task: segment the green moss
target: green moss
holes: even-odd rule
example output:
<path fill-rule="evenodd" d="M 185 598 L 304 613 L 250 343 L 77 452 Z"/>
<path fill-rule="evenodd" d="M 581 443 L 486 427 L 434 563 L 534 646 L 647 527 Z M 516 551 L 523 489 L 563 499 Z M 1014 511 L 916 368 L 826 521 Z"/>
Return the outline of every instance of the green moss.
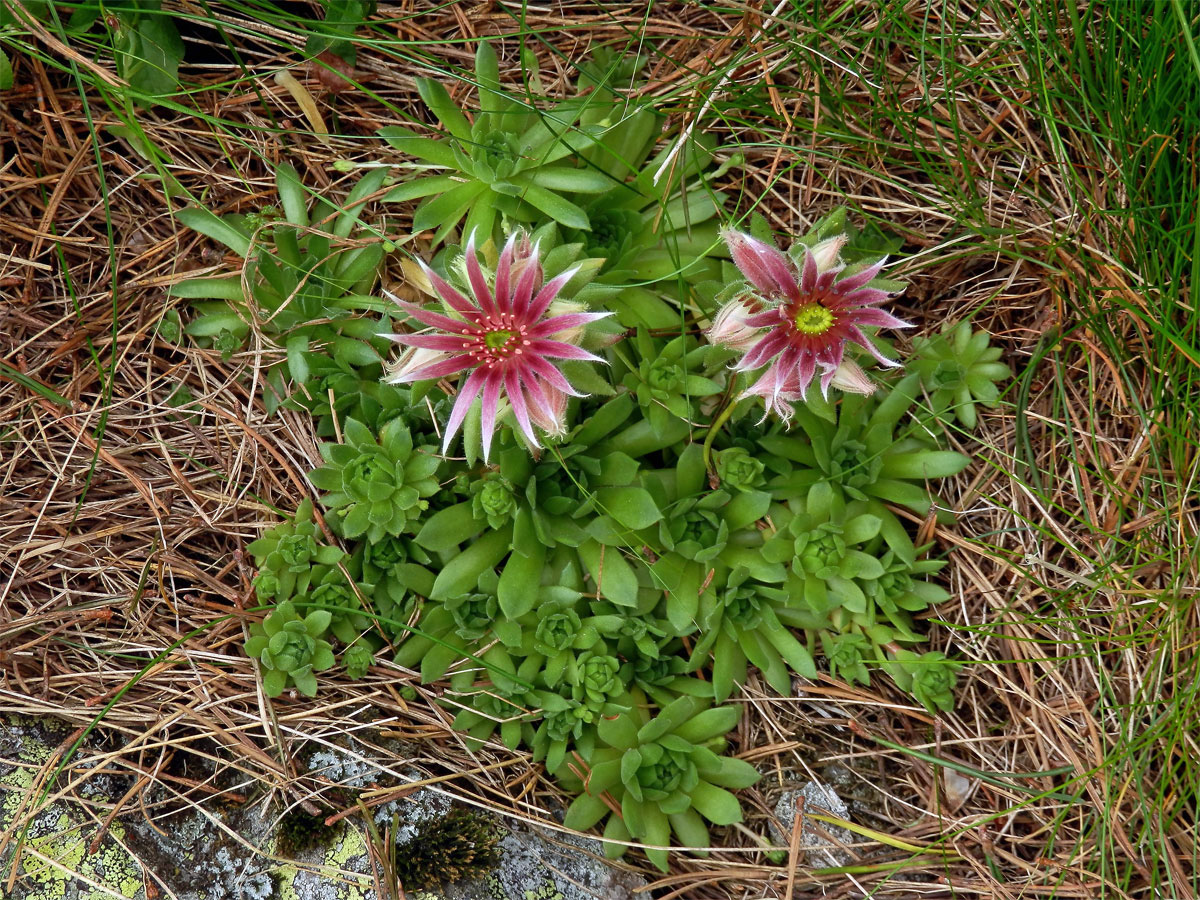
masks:
<path fill-rule="evenodd" d="M 399 881 L 406 891 L 422 891 L 444 884 L 484 875 L 499 862 L 498 844 L 504 833 L 486 818 L 469 809 L 455 808 L 443 817 L 424 826 L 418 835 L 402 847 L 396 858 L 396 873 Z"/>
<path fill-rule="evenodd" d="M 320 847 L 327 846 L 331 844 L 337 832 L 325 824 L 323 817 L 311 815 L 298 808 L 285 815 L 280 822 L 276 837 L 278 852 L 282 855 L 289 857 Z"/>

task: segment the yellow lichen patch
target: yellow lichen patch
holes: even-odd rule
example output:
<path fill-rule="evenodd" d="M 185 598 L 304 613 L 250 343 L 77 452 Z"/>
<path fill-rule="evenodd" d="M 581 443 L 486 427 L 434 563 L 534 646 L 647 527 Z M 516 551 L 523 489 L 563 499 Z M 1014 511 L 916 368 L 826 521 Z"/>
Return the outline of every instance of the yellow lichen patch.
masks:
<path fill-rule="evenodd" d="M 312 889 L 298 890 L 296 883 L 319 877 L 322 888 L 319 900 L 363 900 L 372 883 L 369 875 L 355 873 L 347 867 L 355 860 L 365 860 L 369 853 L 365 838 L 359 830 L 343 822 L 336 826 L 341 831 L 331 837 L 329 848 L 321 862 L 319 875 L 307 867 L 286 863 L 276 870 L 280 900 L 313 900 Z"/>
<path fill-rule="evenodd" d="M 97 819 L 80 805 L 60 800 L 40 809 L 36 807 L 43 782 L 42 767 L 52 758 L 55 747 L 41 738 L 35 728 L 26 724 L 20 728 L 21 737 L 14 765 L 0 776 L 0 833 L 15 828 L 4 863 L 6 874 L 14 852 L 21 853 L 18 880 L 38 900 L 55 900 L 73 895 L 83 897 L 137 897 L 142 887 L 142 867 L 120 846 L 127 834 L 118 822 L 112 824 L 97 853 L 89 853 L 89 845 L 98 826 Z"/>

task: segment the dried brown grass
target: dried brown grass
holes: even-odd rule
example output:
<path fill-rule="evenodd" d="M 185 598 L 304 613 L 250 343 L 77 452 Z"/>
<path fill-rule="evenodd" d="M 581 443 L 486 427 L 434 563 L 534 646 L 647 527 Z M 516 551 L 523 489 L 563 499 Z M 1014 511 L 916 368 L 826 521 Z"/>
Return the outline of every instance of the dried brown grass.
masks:
<path fill-rule="evenodd" d="M 0 167 L 0 350 L 6 363 L 69 399 L 66 409 L 7 378 L 0 387 L 0 710 L 62 718 L 82 728 L 97 720 L 125 741 L 120 751 L 84 753 L 137 775 L 139 789 L 162 779 L 166 758 L 194 752 L 245 774 L 288 805 L 317 801 L 321 786 L 294 768 L 296 747 L 343 731 L 401 736 L 425 748 L 418 764 L 466 801 L 518 820 L 547 822 L 560 797 L 527 758 L 494 745 L 471 755 L 449 727 L 450 717 L 410 672 L 379 664 L 362 683 L 326 677 L 319 699 L 264 699 L 240 647 L 253 602 L 243 547 L 309 492 L 303 476 L 318 460 L 310 423 L 300 416 L 268 417 L 246 388 L 245 373 L 263 361 L 171 346 L 154 337 L 168 286 L 189 271 L 233 261 L 171 220 L 169 201 L 150 167 L 107 129 L 118 121 L 92 98 L 91 124 L 72 85 L 36 61 L 24 59 L 0 115 L 6 162 Z M 853 845 L 854 871 L 814 871 L 794 846 L 785 867 L 768 866 L 745 833 L 731 829 L 718 836 L 724 847 L 705 861 L 678 855 L 665 879 L 629 855 L 665 898 L 896 896 L 1141 896 L 1152 876 L 1103 885 L 1088 862 L 1100 849 L 1099 818 L 1132 856 L 1131 832 L 1150 814 L 1108 763 L 1125 726 L 1100 697 L 1131 698 L 1154 662 L 1154 647 L 1121 640 L 1121 633 L 1154 627 L 1160 571 L 1151 569 L 1093 588 L 1094 571 L 1117 539 L 1164 542 L 1168 527 L 1194 528 L 1195 509 L 1179 507 L 1176 522 L 1144 502 L 1142 479 L 1154 476 L 1151 443 L 1110 360 L 1081 330 L 1032 371 L 1023 405 L 986 415 L 973 466 L 944 492 L 960 515 L 953 526 L 921 526 L 952 555 L 946 575 L 954 596 L 931 628 L 934 645 L 968 660 L 955 712 L 933 719 L 879 681 L 868 690 L 823 680 L 779 699 L 751 680 L 734 748 L 769 774 L 744 796 L 749 830 L 764 835 L 775 796 L 784 786 L 839 766 L 861 825 L 932 852 L 912 853 L 866 838 Z M 1106 272 L 1110 290 L 1127 289 L 1120 271 L 1086 235 L 1071 257 L 1045 249 L 1078 212 L 1054 178 L 1055 159 L 1021 99 L 988 90 L 945 98 L 987 145 L 973 148 L 971 177 L 991 179 L 987 220 L 1016 232 L 1008 252 L 966 256 L 953 210 L 893 154 L 842 164 L 837 143 L 818 132 L 813 73 L 792 68 L 773 94 L 786 149 L 746 149 L 743 197 L 769 196 L 763 208 L 781 229 L 797 231 L 844 197 L 892 224 L 921 248 L 903 312 L 928 328 L 972 314 L 1006 346 L 1012 367 L 1021 369 L 1048 330 L 1066 324 L 1079 270 Z M 285 129 L 309 126 L 285 89 L 266 78 L 229 87 L 215 71 L 196 104 L 236 125 L 241 147 L 223 142 L 203 123 L 158 109 L 138 119 L 173 162 L 170 173 L 221 211 L 250 211 L 271 200 L 270 164 L 286 159 L 318 190 L 329 188 L 332 154 L 372 158 L 380 149 L 362 139 L 391 119 L 382 101 L 417 112 L 413 74 L 365 53 L 359 77 L 374 92 L 316 93 L 322 112 L 342 133 L 323 142 Z M 643 28 L 666 41 L 650 71 L 648 94 L 667 97 L 678 124 L 718 129 L 749 148 L 763 140 L 754 123 L 721 122 L 710 110 L 728 85 L 717 74 L 745 41 L 759 54 L 733 78 L 756 78 L 789 48 L 771 44 L 755 11 L 719 16 L 684 4 L 656 6 Z M 636 11 L 583 6 L 527 15 L 527 29 L 549 29 L 558 57 L 543 53 L 547 86 L 590 46 L 639 24 Z M 508 32 L 513 20 L 496 6 L 458 4 L 396 22 L 397 37 L 432 40 Z M 1194 821 L 1169 827 L 1166 854 L 1186 881 L 1195 857 Z M 984 772 L 1061 772 L 995 783 L 954 781 L 931 756 Z M 165 401 L 178 383 L 191 389 L 202 412 L 182 417 Z M 180 803 L 211 803 L 215 787 L 169 782 Z M 1068 622 L 1049 614 L 1048 596 L 1078 596 L 1080 617 Z M 1049 172 L 1036 198 L 1012 188 L 1019 169 Z M 1039 470 L 1054 502 L 1049 506 L 1013 476 Z M 70 795 L 88 775 L 77 754 L 57 795 Z M 435 49 L 446 63 L 469 65 L 469 49 L 448 44 Z M 924 91 L 897 59 L 897 91 Z M 102 816 L 141 815 L 136 794 Z M 250 51 L 252 72 L 290 62 Z M 1079 801 L 1054 799 L 1074 782 Z M 401 699 L 403 685 L 418 687 L 418 701 Z M 285 127 L 281 134 L 259 130 L 270 119 Z M 899 753 L 876 738 L 926 754 Z"/>

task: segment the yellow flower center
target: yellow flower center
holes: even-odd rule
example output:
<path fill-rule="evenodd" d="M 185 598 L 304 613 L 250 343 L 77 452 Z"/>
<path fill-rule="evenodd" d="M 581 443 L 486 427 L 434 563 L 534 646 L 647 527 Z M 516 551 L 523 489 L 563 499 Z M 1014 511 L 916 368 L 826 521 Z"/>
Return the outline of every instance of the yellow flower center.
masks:
<path fill-rule="evenodd" d="M 828 309 L 817 303 L 810 303 L 801 307 L 795 315 L 794 321 L 798 330 L 804 334 L 811 335 L 820 335 L 827 331 L 833 326 L 835 319 L 834 314 Z"/>
<path fill-rule="evenodd" d="M 503 348 L 513 337 L 512 331 L 498 330 L 489 332 L 485 335 L 484 340 L 485 344 L 489 349 L 496 350 Z"/>

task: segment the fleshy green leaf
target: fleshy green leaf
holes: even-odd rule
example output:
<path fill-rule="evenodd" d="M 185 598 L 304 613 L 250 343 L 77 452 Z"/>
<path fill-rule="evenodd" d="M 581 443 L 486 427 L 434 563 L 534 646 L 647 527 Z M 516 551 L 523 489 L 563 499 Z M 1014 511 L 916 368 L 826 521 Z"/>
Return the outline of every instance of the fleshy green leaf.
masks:
<path fill-rule="evenodd" d="M 496 565 L 509 550 L 511 542 L 511 528 L 485 533 L 463 551 L 449 561 L 438 574 L 431 592 L 432 599 L 448 599 L 472 592 L 476 587 L 482 574 Z"/>
<path fill-rule="evenodd" d="M 511 553 L 500 577 L 497 592 L 498 599 L 502 613 L 510 620 L 514 620 L 529 612 L 537 603 L 540 584 L 545 562 L 545 546 L 539 542 L 529 548 L 530 552 L 526 555 L 518 552 Z"/>
<path fill-rule="evenodd" d="M 609 807 L 599 798 L 583 793 L 576 798 L 568 809 L 563 821 L 565 827 L 581 831 L 590 829 L 610 812 Z"/>
<path fill-rule="evenodd" d="M 740 804 L 735 796 L 728 791 L 702 780 L 693 788 L 691 795 L 693 808 L 710 821 L 718 825 L 727 825 L 742 821 L 742 813 Z"/>
<path fill-rule="evenodd" d="M 521 196 L 538 210 L 566 227 L 586 230 L 590 230 L 590 224 L 587 216 L 583 209 L 549 190 L 530 184 L 522 189 Z"/>
<path fill-rule="evenodd" d="M 617 549 L 604 546 L 592 539 L 580 544 L 578 548 L 579 557 L 594 581 L 599 595 L 621 606 L 636 607 L 638 584 L 637 578 L 631 566 Z"/>
<path fill-rule="evenodd" d="M 925 480 L 949 477 L 959 473 L 969 465 L 970 458 L 957 452 L 928 450 L 919 452 L 894 454 L 885 457 L 880 472 L 880 478 L 891 478 L 917 480 Z"/>
<path fill-rule="evenodd" d="M 598 493 L 599 503 L 613 518 L 626 527 L 635 530 L 643 529 L 660 520 L 662 515 L 650 494 L 644 489 L 637 487 L 602 488 Z"/>
<path fill-rule="evenodd" d="M 190 207 L 177 211 L 175 214 L 179 221 L 191 229 L 220 242 L 244 258 L 248 256 L 250 248 L 250 239 L 248 234 L 203 207 Z"/>
<path fill-rule="evenodd" d="M 741 713 L 736 707 L 719 707 L 703 711 L 676 729 L 674 733 L 685 740 L 699 745 L 713 737 L 726 734 L 736 725 Z"/>
<path fill-rule="evenodd" d="M 465 501 L 439 511 L 427 519 L 415 538 L 416 542 L 426 549 L 436 552 L 448 552 L 480 533 L 486 525 L 484 521 L 474 518 L 471 501 Z"/>

